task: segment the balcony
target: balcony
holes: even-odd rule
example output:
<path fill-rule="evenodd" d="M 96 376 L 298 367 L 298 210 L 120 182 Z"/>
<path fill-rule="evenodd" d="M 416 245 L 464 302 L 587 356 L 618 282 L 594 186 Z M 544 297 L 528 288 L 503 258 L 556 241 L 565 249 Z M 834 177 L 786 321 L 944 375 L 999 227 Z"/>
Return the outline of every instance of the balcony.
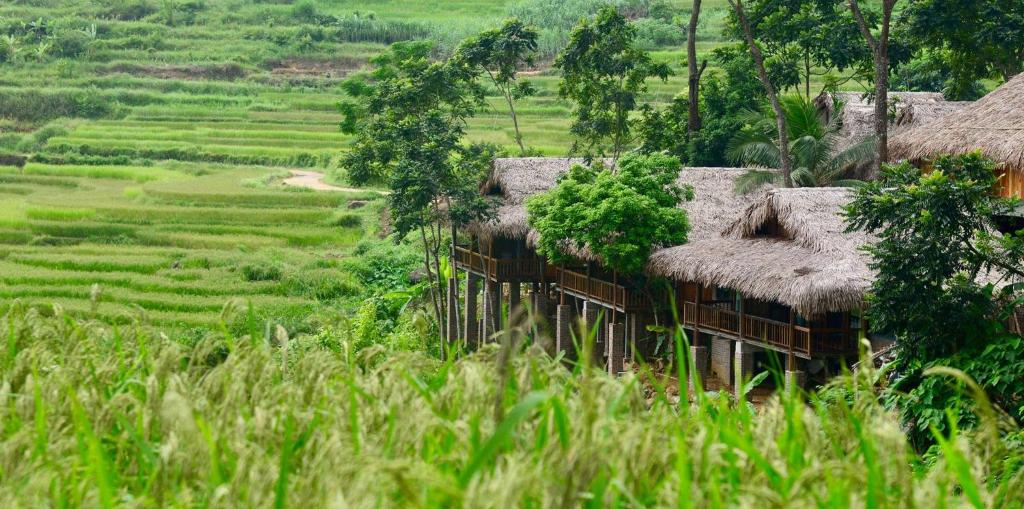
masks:
<path fill-rule="evenodd" d="M 683 324 L 709 332 L 721 334 L 771 346 L 783 351 L 792 351 L 803 356 L 820 355 L 848 355 L 857 353 L 857 339 L 855 333 L 847 329 L 802 326 L 742 313 L 732 309 L 732 301 L 713 301 L 709 303 L 683 302 Z"/>
<path fill-rule="evenodd" d="M 552 266 L 548 266 L 547 275 L 548 280 L 558 285 L 568 293 L 578 297 L 588 299 L 624 312 L 630 312 L 650 309 L 651 305 L 648 298 L 642 293 L 636 290 L 595 277 L 589 277 L 585 274 L 571 270 Z"/>
<path fill-rule="evenodd" d="M 538 281 L 541 273 L 541 260 L 535 257 L 525 258 L 495 258 L 462 246 L 456 246 L 453 258 L 456 267 L 498 281 L 508 281 L 512 280 L 527 281 Z"/>

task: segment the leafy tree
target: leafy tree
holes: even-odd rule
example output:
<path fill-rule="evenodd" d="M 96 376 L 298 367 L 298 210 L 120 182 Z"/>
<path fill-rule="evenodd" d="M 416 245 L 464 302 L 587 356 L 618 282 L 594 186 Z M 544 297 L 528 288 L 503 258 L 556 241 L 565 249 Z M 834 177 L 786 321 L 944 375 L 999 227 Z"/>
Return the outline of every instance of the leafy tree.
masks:
<path fill-rule="evenodd" d="M 963 156 L 939 158 L 928 173 L 907 164 L 883 167 L 882 180 L 861 187 L 847 210 L 850 230 L 861 230 L 874 234 L 879 240 L 867 248 L 877 275 L 870 293 L 868 315 L 873 329 L 894 333 L 897 343 L 895 391 L 891 399 L 899 404 L 921 445 L 929 441 L 928 426 L 945 427 L 945 416 L 934 412 L 951 404 L 957 398 L 955 389 L 935 380 L 922 380 L 921 373 L 927 367 L 944 364 L 968 370 L 1008 411 L 1021 407 L 1021 384 L 1006 385 L 1004 377 L 1020 372 L 1019 359 L 1024 356 L 1019 339 L 1010 338 L 1001 325 L 1007 314 L 1022 303 L 1020 285 L 1008 285 L 999 290 L 990 279 L 1017 280 L 1024 276 L 1024 235 L 997 235 L 995 217 L 1008 211 L 1014 203 L 994 196 L 991 191 L 996 182 L 992 162 L 975 153 Z M 983 363 L 971 363 L 967 359 L 984 359 Z"/>
<path fill-rule="evenodd" d="M 537 50 L 539 33 L 535 27 L 527 25 L 517 19 L 506 19 L 500 28 L 488 30 L 464 40 L 456 50 L 452 61 L 457 65 L 464 65 L 482 70 L 501 93 L 506 101 L 515 131 L 515 140 L 520 149 L 520 155 L 526 155 L 527 151 L 524 145 L 515 108 L 515 101 L 534 94 L 536 91 L 527 80 L 518 81 L 518 69 L 533 65 L 533 59 Z"/>
<path fill-rule="evenodd" d="M 667 65 L 654 63 L 647 54 L 635 45 L 636 28 L 611 5 L 602 9 L 593 20 L 584 19 L 572 31 L 568 45 L 555 61 L 555 66 L 563 73 L 558 95 L 576 102 L 570 131 L 576 138 L 572 149 L 574 153 L 582 151 L 588 158 L 598 155 L 605 155 L 605 140 L 611 144 L 611 157 L 616 161 L 630 140 L 631 124 L 630 114 L 637 106 L 638 96 L 646 91 L 645 81 L 652 76 L 666 80 L 670 73 Z"/>
<path fill-rule="evenodd" d="M 487 217 L 488 204 L 477 192 L 482 173 L 477 153 L 462 144 L 467 120 L 482 102 L 482 92 L 476 83 L 475 74 L 461 66 L 430 60 L 432 43 L 412 42 L 396 44 L 373 60 L 375 68 L 369 76 L 359 76 L 346 81 L 343 88 L 356 100 L 341 104 L 343 115 L 342 130 L 358 135 L 355 144 L 341 160 L 351 181 L 358 184 L 376 181 L 386 183 L 391 190 L 388 200 L 396 240 L 416 232 L 423 248 L 423 258 L 435 317 L 443 335 L 445 328 L 445 302 L 441 280 L 441 251 L 444 239 L 444 224 L 454 228 L 471 220 Z"/>
<path fill-rule="evenodd" d="M 681 165 L 677 158 L 657 154 L 651 155 L 631 154 L 623 157 L 614 171 L 597 162 L 592 168 L 576 164 L 561 180 L 555 188 L 530 199 L 527 203 L 530 224 L 539 234 L 537 250 L 557 264 L 571 261 L 573 253 L 588 248 L 605 266 L 624 274 L 636 274 L 642 270 L 654 246 L 679 244 L 685 242 L 690 228 L 685 211 L 677 206 L 684 200 L 692 200 L 693 190 L 689 187 L 680 187 L 677 183 Z"/>
<path fill-rule="evenodd" d="M 1024 69 L 1024 2 L 1000 0 L 914 0 L 901 12 L 899 21 L 903 24 L 912 40 L 924 47 L 943 51 L 944 62 L 962 82 L 967 84 L 996 75 L 1006 81 Z"/>
<path fill-rule="evenodd" d="M 688 96 L 678 96 L 669 104 L 661 108 L 645 105 L 642 109 L 637 128 L 641 142 L 639 150 L 644 153 L 666 152 L 693 166 L 724 166 L 730 163 L 725 156 L 728 143 L 745 122 L 749 110 L 757 109 L 766 98 L 764 89 L 757 77 L 752 58 L 743 44 L 716 48 L 711 55 L 717 69 L 702 80 L 699 110 L 703 112 L 700 130 L 691 134 L 688 129 Z M 773 83 L 796 82 L 791 68 L 776 60 L 769 59 L 766 63 L 768 74 Z"/>
<path fill-rule="evenodd" d="M 825 76 L 837 71 L 853 70 L 846 79 L 867 74 L 871 67 L 871 55 L 865 46 L 855 23 L 849 11 L 842 7 L 841 0 L 754 0 L 747 3 L 746 12 L 753 32 L 757 34 L 767 57 L 785 61 L 801 74 L 805 96 L 811 97 L 810 83 L 813 75 Z M 734 11 L 731 22 L 732 30 L 741 36 L 743 35 Z"/>
<path fill-rule="evenodd" d="M 785 112 L 789 134 L 790 149 L 793 159 L 793 182 L 800 187 L 841 186 L 859 185 L 862 181 L 842 179 L 843 173 L 851 167 L 872 157 L 875 143 L 869 139 L 839 151 L 839 119 L 837 115 L 828 123 L 823 122 L 812 101 L 801 95 L 789 95 L 780 99 Z M 749 111 L 746 118 L 746 125 L 734 135 L 728 146 L 728 157 L 735 163 L 762 168 L 777 168 L 779 164 L 779 142 L 772 112 L 764 108 L 760 111 Z M 744 174 L 736 183 L 737 192 L 748 193 L 767 183 L 779 184 L 781 177 L 778 172 L 760 169 L 753 169 Z"/>
<path fill-rule="evenodd" d="M 948 52 L 941 50 L 931 50 L 925 49 L 906 62 L 894 68 L 891 73 L 890 82 L 895 89 L 910 91 L 941 92 L 947 100 L 976 100 L 986 94 L 985 86 L 973 76 L 966 76 L 959 72 L 952 69 L 952 65 L 948 63 Z"/>

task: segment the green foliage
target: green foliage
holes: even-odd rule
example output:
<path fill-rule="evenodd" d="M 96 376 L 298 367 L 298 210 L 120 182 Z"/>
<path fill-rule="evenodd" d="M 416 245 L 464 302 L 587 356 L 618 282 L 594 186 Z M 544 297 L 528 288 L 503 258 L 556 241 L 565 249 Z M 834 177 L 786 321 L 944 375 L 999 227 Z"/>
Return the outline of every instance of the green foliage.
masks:
<path fill-rule="evenodd" d="M 920 449 L 924 449 L 934 442 L 933 429 L 948 434 L 951 423 L 962 429 L 971 428 L 979 424 L 976 402 L 963 383 L 943 377 L 921 377 L 916 376 L 899 378 L 884 399 L 898 409 L 902 420 L 906 423 L 911 441 Z M 997 334 L 987 341 L 967 344 L 959 351 L 951 355 L 939 357 L 923 364 L 922 371 L 938 366 L 955 366 L 977 382 L 986 392 L 989 398 L 1018 422 L 1024 422 L 1024 387 L 1019 382 L 1024 379 L 1024 339 L 1017 335 Z"/>
<path fill-rule="evenodd" d="M 500 28 L 485 31 L 476 36 L 465 39 L 456 50 L 452 60 L 452 65 L 463 66 L 484 72 L 506 100 L 515 130 L 515 139 L 520 149 L 521 155 L 525 155 L 527 151 L 524 145 L 515 108 L 515 101 L 533 95 L 536 91 L 528 81 L 518 81 L 518 72 L 520 68 L 531 66 L 538 47 L 538 33 L 536 27 L 528 26 L 516 19 L 506 19 Z"/>
<path fill-rule="evenodd" d="M 614 169 L 605 168 L 600 162 L 591 168 L 576 164 L 552 190 L 531 198 L 527 203 L 530 225 L 538 231 L 537 251 L 555 263 L 570 261 L 574 252 L 587 249 L 607 267 L 628 275 L 641 272 L 654 246 L 684 244 L 690 229 L 685 211 L 678 207 L 682 201 L 692 199 L 693 188 L 680 188 L 677 182 L 681 165 L 675 157 L 656 155 L 625 155 Z"/>
<path fill-rule="evenodd" d="M 683 95 L 675 97 L 671 103 L 660 109 L 647 105 L 643 107 L 637 129 L 641 142 L 640 151 L 647 153 L 664 151 L 693 166 L 727 166 L 730 162 L 726 157 L 728 143 L 744 124 L 749 111 L 760 107 L 765 95 L 764 89 L 758 80 L 750 54 L 742 45 L 716 48 L 713 53 L 713 60 L 724 73 L 724 78 L 717 73 L 709 73 L 702 78 L 700 104 L 703 120 L 701 130 L 691 136 L 687 127 L 687 97 Z M 770 75 L 777 76 L 784 70 L 768 62 Z"/>
<path fill-rule="evenodd" d="M 875 234 L 879 240 L 867 248 L 872 257 L 871 267 L 878 273 L 870 291 L 868 316 L 873 329 L 893 333 L 898 341 L 893 399 L 913 429 L 915 444 L 926 445 L 932 441 L 928 426 L 945 429 L 940 413 L 951 407 L 958 420 L 969 416 L 954 387 L 934 380 L 921 380 L 922 370 L 935 365 L 954 365 L 965 369 L 1019 417 L 1020 403 L 1019 383 L 1006 384 L 1006 380 L 1019 380 L 1020 340 L 1007 337 L 1001 321 L 1021 302 L 1020 288 L 1013 284 L 998 290 L 989 280 L 1021 277 L 1024 264 L 1024 241 L 1020 235 L 996 235 L 996 216 L 1009 210 L 1013 203 L 993 196 L 992 190 L 996 181 L 992 163 L 977 153 L 936 159 L 933 170 L 927 174 L 907 164 L 884 167 L 882 179 L 861 187 L 847 211 L 851 228 Z"/>
<path fill-rule="evenodd" d="M 896 67 L 892 72 L 890 78 L 890 84 L 896 90 L 913 91 L 942 92 L 946 100 L 977 100 L 987 92 L 981 82 L 975 78 L 954 73 L 953 66 L 948 61 L 948 55 L 939 51 L 924 51 L 919 55 L 905 63 Z"/>
<path fill-rule="evenodd" d="M 274 264 L 266 263 L 259 263 L 255 264 L 246 264 L 241 267 L 242 274 L 245 280 L 250 282 L 259 281 L 273 281 L 280 280 L 282 276 L 282 271 L 280 267 Z"/>
<path fill-rule="evenodd" d="M 7 90 L 0 92 L 0 116 L 4 117 L 33 122 L 41 122 L 63 117 L 100 118 L 117 116 L 119 108 L 101 95 L 98 90 L 89 90 L 73 89 L 54 91 L 22 90 L 11 91 Z"/>
<path fill-rule="evenodd" d="M 797 80 L 773 81 L 778 91 L 802 83 L 806 86 L 805 94 L 810 98 L 812 93 L 809 89 L 812 74 L 827 74 L 835 70 L 842 72 L 852 68 L 854 75 L 865 77 L 871 73 L 873 62 L 871 53 L 865 42 L 851 13 L 842 0 L 809 1 L 805 0 L 756 0 L 745 2 L 744 8 L 753 32 L 761 45 L 766 58 L 766 67 L 771 61 L 777 66 L 784 66 L 796 74 Z M 730 29 L 736 38 L 743 38 L 735 12 L 730 12 Z M 874 25 L 878 23 L 878 16 L 869 11 L 865 14 L 867 23 Z"/>
<path fill-rule="evenodd" d="M 993 269 L 1010 277 L 1020 275 L 1024 253 L 1019 236 L 990 234 L 998 229 L 994 217 L 1011 209 L 1011 202 L 993 196 L 992 190 L 996 181 L 992 162 L 975 153 L 964 156 L 938 158 L 933 171 L 926 173 L 907 164 L 886 167 L 881 179 L 862 186 L 848 208 L 850 228 L 876 234 L 880 240 L 868 248 L 878 275 L 872 287 L 869 316 L 874 328 L 896 334 L 904 362 L 919 362 L 951 354 L 968 344 L 986 340 L 992 332 L 994 311 L 993 286 L 979 283 L 977 278 Z"/>
<path fill-rule="evenodd" d="M 986 0 L 963 1 L 955 0 L 922 0 L 909 3 L 900 15 L 899 21 L 912 41 L 922 48 L 943 52 L 944 62 L 952 70 L 953 80 L 959 84 L 961 89 L 979 79 L 997 75 L 1006 80 L 1024 70 L 1024 4 L 1018 1 Z"/>
<path fill-rule="evenodd" d="M 671 71 L 667 65 L 654 62 L 636 43 L 637 28 L 612 6 L 602 8 L 594 20 L 584 19 L 573 29 L 568 45 L 555 61 L 555 67 L 561 71 L 562 78 L 559 84 L 559 95 L 575 103 L 570 131 L 576 139 L 573 145 L 572 153 L 581 153 L 589 158 L 605 155 L 610 147 L 613 159 L 617 159 L 626 145 L 631 142 L 632 121 L 629 114 L 637 108 L 638 96 L 646 91 L 646 80 L 653 76 L 666 81 Z"/>
<path fill-rule="evenodd" d="M 801 187 L 859 186 L 860 182 L 841 178 L 843 174 L 860 164 L 872 160 L 874 149 L 874 139 L 868 139 L 852 145 L 842 150 L 838 150 L 840 116 L 836 115 L 829 123 L 823 122 L 813 102 L 801 95 L 780 96 L 780 101 L 786 120 L 794 185 Z M 756 190 L 764 183 L 780 183 L 783 177 L 777 172 L 766 170 L 780 167 L 779 143 L 775 115 L 770 106 L 764 105 L 760 112 L 749 112 L 743 118 L 745 126 L 735 134 L 728 146 L 727 155 L 735 163 L 758 168 L 747 173 L 736 181 L 737 192 L 746 193 Z"/>

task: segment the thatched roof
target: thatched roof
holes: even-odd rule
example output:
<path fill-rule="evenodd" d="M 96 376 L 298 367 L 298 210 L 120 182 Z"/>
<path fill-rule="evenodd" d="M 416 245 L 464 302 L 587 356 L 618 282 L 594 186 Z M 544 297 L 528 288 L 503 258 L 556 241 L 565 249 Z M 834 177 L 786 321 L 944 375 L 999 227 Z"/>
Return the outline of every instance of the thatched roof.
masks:
<path fill-rule="evenodd" d="M 484 237 L 526 238 L 529 244 L 535 244 L 536 234 L 528 227 L 525 203 L 529 197 L 554 187 L 559 177 L 573 165 L 583 162 L 578 159 L 556 158 L 501 158 L 494 161 L 492 172 L 485 186 L 491 192 L 500 200 L 494 219 L 484 224 L 472 225 L 470 229 Z M 735 180 L 747 170 L 736 168 L 682 168 L 678 183 L 693 186 L 696 199 L 681 206 L 687 211 L 692 229 L 689 236 L 690 241 L 715 236 L 749 204 L 755 195 L 738 195 L 734 192 Z"/>
<path fill-rule="evenodd" d="M 960 111 L 972 103 L 971 101 L 942 101 L 938 102 L 917 103 L 909 105 L 900 112 L 896 119 L 893 132 L 896 134 L 906 131 L 916 126 L 923 125 L 933 122 L 947 115 Z"/>
<path fill-rule="evenodd" d="M 836 93 L 823 93 L 815 99 L 815 104 L 827 120 L 837 115 L 841 115 L 841 124 L 837 149 L 842 150 L 872 136 L 874 132 L 874 104 L 866 94 L 855 92 L 838 92 Z M 935 92 L 888 92 L 890 107 L 894 107 L 898 118 L 906 109 L 920 105 L 933 105 L 945 102 L 943 94 Z M 836 111 L 836 103 L 842 104 L 842 111 Z"/>
<path fill-rule="evenodd" d="M 848 188 L 799 188 L 768 190 L 719 236 L 657 251 L 651 258 L 648 268 L 650 273 L 680 280 L 736 289 L 749 297 L 786 304 L 807 317 L 827 312 L 853 309 L 860 305 L 874 278 L 866 254 L 859 249 L 871 240 L 863 233 L 846 234 L 841 208 L 852 197 Z"/>
<path fill-rule="evenodd" d="M 981 99 L 957 112 L 899 134 L 890 139 L 890 157 L 894 159 L 929 159 L 941 154 L 961 154 L 980 149 L 988 157 L 1011 167 L 1024 168 L 1024 73 L 1021 73 Z"/>

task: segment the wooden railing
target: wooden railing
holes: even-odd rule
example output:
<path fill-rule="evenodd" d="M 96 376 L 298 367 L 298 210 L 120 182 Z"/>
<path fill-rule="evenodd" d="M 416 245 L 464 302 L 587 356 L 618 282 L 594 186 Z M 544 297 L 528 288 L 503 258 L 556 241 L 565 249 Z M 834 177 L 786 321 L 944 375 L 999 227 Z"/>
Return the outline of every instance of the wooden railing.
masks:
<path fill-rule="evenodd" d="M 698 303 L 683 302 L 682 318 L 685 325 L 692 325 L 700 328 L 778 347 L 784 351 L 792 350 L 797 353 L 808 355 L 812 353 L 831 354 L 849 354 L 857 351 L 856 337 L 851 333 L 843 329 L 805 327 L 747 314 L 741 314 L 725 306 L 723 302 Z"/>
<path fill-rule="evenodd" d="M 649 303 L 642 293 L 623 286 L 594 277 L 589 277 L 585 274 L 566 269 L 557 268 L 547 274 L 555 284 L 563 286 L 566 291 L 588 298 L 606 305 L 627 310 L 645 309 L 649 307 Z"/>
<path fill-rule="evenodd" d="M 487 275 L 489 277 L 505 280 L 515 279 L 522 280 L 529 280 L 540 276 L 541 264 L 539 258 L 494 258 L 461 246 L 456 246 L 453 259 L 457 267 Z"/>

